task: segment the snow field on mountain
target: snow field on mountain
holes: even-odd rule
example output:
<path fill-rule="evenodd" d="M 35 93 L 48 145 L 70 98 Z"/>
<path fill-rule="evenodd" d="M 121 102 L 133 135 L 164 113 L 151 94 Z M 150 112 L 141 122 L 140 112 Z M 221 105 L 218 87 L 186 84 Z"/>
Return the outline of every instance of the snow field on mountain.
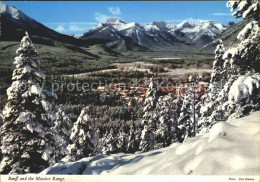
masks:
<path fill-rule="evenodd" d="M 122 175 L 189 175 L 187 174 L 196 175 L 259 175 L 260 167 L 260 112 L 258 111 L 248 116 L 238 119 L 231 120 L 229 123 L 220 121 L 213 126 L 208 133 L 193 138 L 189 138 L 186 143 L 174 143 L 169 147 L 140 154 L 125 154 L 121 153 L 108 156 L 103 155 L 99 155 L 92 157 L 84 158 L 78 161 L 65 163 L 63 162 L 55 164 L 55 165 L 44 170 L 41 174 L 100 174 L 105 175 L 109 174 Z"/>
<path fill-rule="evenodd" d="M 168 22 L 162 21 L 158 22 L 154 21 L 146 25 L 142 25 L 134 22 L 126 23 L 121 20 L 117 18 L 110 18 L 97 25 L 88 31 L 90 34 L 87 33 L 81 37 L 86 39 L 88 36 L 92 37 L 99 34 L 105 34 L 104 29 L 114 33 L 109 36 L 114 38 L 114 34 L 118 34 L 118 38 L 122 35 L 131 38 L 134 42 L 144 46 L 149 47 L 154 44 L 156 45 L 158 42 L 167 44 L 173 41 L 184 41 L 189 43 L 201 40 L 202 41 L 208 41 L 205 37 L 213 40 L 225 30 L 228 28 L 228 27 L 221 24 L 206 20 L 192 20 L 184 21 L 176 26 Z"/>
<path fill-rule="evenodd" d="M 19 19 L 19 16 L 24 16 L 19 12 L 20 11 L 15 8 L 14 7 L 3 4 L 1 4 L 0 7 L 0 13 L 4 13 L 6 12 L 11 15 L 12 15 L 13 18 L 18 19 Z"/>

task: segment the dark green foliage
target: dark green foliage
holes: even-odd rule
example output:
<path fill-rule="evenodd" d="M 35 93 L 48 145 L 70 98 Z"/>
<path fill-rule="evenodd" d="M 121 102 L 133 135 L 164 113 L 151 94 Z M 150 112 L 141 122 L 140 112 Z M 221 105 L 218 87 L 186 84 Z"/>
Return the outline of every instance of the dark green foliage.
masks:
<path fill-rule="evenodd" d="M 131 110 L 124 106 L 117 106 L 113 107 L 105 105 L 103 106 L 90 106 L 89 111 L 89 115 L 91 116 L 94 126 L 95 130 L 98 135 L 98 146 L 101 150 L 107 154 L 113 153 L 124 152 L 128 153 L 129 152 L 134 152 L 138 150 L 140 140 L 141 130 L 140 131 L 141 125 L 141 121 L 138 119 L 132 119 L 131 114 Z"/>

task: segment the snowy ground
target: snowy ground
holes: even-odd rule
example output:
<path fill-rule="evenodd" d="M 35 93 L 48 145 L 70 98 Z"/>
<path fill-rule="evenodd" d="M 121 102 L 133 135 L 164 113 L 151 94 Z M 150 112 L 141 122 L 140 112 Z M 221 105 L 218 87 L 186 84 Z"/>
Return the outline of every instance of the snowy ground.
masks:
<path fill-rule="evenodd" d="M 196 175 L 251 175 L 260 176 L 260 112 L 256 112 L 248 116 L 240 119 L 231 120 L 229 123 L 223 122 L 219 122 L 213 126 L 209 133 L 189 139 L 185 144 L 176 143 L 166 148 L 145 153 L 137 154 L 115 154 L 110 156 L 100 155 L 93 157 L 85 158 L 76 162 L 66 163 L 58 163 L 51 167 L 44 170 L 41 174 L 100 174 L 104 175 L 109 174 L 124 175 L 128 174 L 139 175 L 149 174 L 150 175 L 185 175 L 189 174 Z"/>

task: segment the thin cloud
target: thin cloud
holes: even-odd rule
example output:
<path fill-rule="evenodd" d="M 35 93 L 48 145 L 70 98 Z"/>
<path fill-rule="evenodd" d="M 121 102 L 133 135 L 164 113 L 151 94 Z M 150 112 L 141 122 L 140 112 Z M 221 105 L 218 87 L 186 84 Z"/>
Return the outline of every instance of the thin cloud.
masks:
<path fill-rule="evenodd" d="M 47 22 L 49 23 L 45 23 L 43 24 L 50 25 L 64 25 L 62 26 L 67 25 L 94 25 L 97 23 L 95 22 Z"/>
<path fill-rule="evenodd" d="M 105 21 L 106 19 L 111 18 L 110 16 L 97 12 L 95 14 L 94 12 L 95 19 L 96 21 L 101 22 Z"/>
<path fill-rule="evenodd" d="M 231 14 L 229 13 L 214 13 L 209 15 L 218 16 L 231 16 Z"/>
<path fill-rule="evenodd" d="M 189 18 L 185 19 L 171 19 L 166 21 L 166 22 L 173 23 L 177 23 L 177 24 L 181 23 L 185 21 L 211 21 L 213 20 L 200 19 Z"/>
<path fill-rule="evenodd" d="M 89 29 L 96 25 L 98 23 L 96 22 L 49 22 L 47 23 L 43 23 L 50 28 L 51 28 L 58 32 L 62 33 L 66 33 L 81 32 L 81 33 L 85 32 Z"/>
<path fill-rule="evenodd" d="M 119 7 L 110 7 L 108 8 L 111 14 L 114 15 L 121 15 L 121 11 Z"/>
<path fill-rule="evenodd" d="M 78 32 L 87 30 L 85 29 L 87 28 L 76 26 L 78 25 L 72 25 L 69 27 L 69 31 L 74 32 Z"/>
<path fill-rule="evenodd" d="M 188 19 L 169 19 L 171 20 L 166 20 L 166 22 L 174 23 L 178 22 L 176 23 L 182 22 Z"/>
<path fill-rule="evenodd" d="M 65 26 L 59 25 L 56 29 L 55 27 L 55 31 L 59 32 L 63 32 L 67 30 L 63 27 Z"/>

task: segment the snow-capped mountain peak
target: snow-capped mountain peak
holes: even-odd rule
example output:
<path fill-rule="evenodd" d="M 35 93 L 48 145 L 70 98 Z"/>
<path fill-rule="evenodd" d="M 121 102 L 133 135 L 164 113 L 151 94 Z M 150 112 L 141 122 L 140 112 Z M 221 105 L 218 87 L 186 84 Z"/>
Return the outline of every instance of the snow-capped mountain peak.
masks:
<path fill-rule="evenodd" d="M 192 26 L 192 24 L 188 21 L 185 21 L 181 22 L 181 23 L 177 25 L 177 29 L 191 28 Z"/>
<path fill-rule="evenodd" d="M 165 31 L 173 31 L 177 28 L 175 26 L 168 22 L 164 21 L 152 21 L 152 22 L 145 26 L 144 28 L 148 31 L 154 31 L 158 30 Z"/>
<path fill-rule="evenodd" d="M 121 23 L 125 24 L 125 22 L 124 22 L 119 18 L 109 18 L 107 19 L 101 23 L 110 24 L 116 24 Z"/>
<path fill-rule="evenodd" d="M 21 17 L 25 17 L 25 16 L 22 12 L 15 8 L 15 7 L 4 4 L 0 4 L 0 13 L 3 14 L 7 14 L 11 16 L 12 16 L 12 18 L 16 19 L 20 19 Z"/>
<path fill-rule="evenodd" d="M 158 21 L 154 21 L 149 24 L 154 25 L 156 25 L 158 28 L 162 29 L 166 28 L 169 29 L 173 29 L 176 27 L 174 25 L 168 22 L 164 21 L 156 22 Z"/>
<path fill-rule="evenodd" d="M 182 29 L 187 28 L 198 27 L 209 23 L 211 21 L 205 20 L 186 20 L 177 25 L 177 29 Z"/>
<path fill-rule="evenodd" d="M 103 22 L 100 24 L 105 25 L 112 26 L 113 28 L 117 30 L 120 29 L 126 25 L 127 24 L 120 19 L 118 18 L 109 18 L 107 19 Z"/>
<path fill-rule="evenodd" d="M 216 26 L 217 28 L 221 30 L 225 30 L 227 28 L 221 24 L 213 22 L 214 21 L 204 20 L 187 20 L 185 21 L 184 21 L 177 25 L 177 29 L 182 30 L 186 29 L 190 29 L 194 28 L 197 29 L 201 29 L 199 30 L 204 29 L 211 28 L 212 26 Z"/>
<path fill-rule="evenodd" d="M 75 44 L 75 43 L 79 44 L 84 41 L 79 40 L 67 35 L 61 34 L 45 26 L 27 15 L 18 9 L 12 6 L 0 3 L 0 12 L 2 25 L 1 36 L 2 40 L 7 41 L 11 40 L 14 41 L 20 41 L 24 35 L 26 30 L 28 32 L 33 41 L 37 40 L 40 43 L 51 45 L 53 44 L 53 40 L 65 43 Z"/>
<path fill-rule="evenodd" d="M 177 30 L 180 32 L 184 33 L 185 37 L 186 37 L 195 43 L 199 43 L 199 45 L 204 44 L 213 40 L 217 38 L 217 36 L 221 34 L 222 32 L 228 28 L 229 27 L 224 26 L 224 25 L 207 20 L 186 20 L 188 21 L 184 21 L 177 25 L 176 31 Z"/>
<path fill-rule="evenodd" d="M 97 31 L 102 30 L 100 29 L 104 30 L 108 28 L 108 27 L 116 30 L 121 29 L 121 27 L 122 27 L 127 24 L 120 19 L 118 18 L 109 18 L 104 21 L 98 24 L 89 30 L 90 32 Z"/>
<path fill-rule="evenodd" d="M 121 29 L 118 29 L 119 31 L 129 29 L 143 29 L 143 26 L 137 23 L 133 22 L 126 24 L 123 26 L 119 28 Z"/>
<path fill-rule="evenodd" d="M 210 42 L 215 39 L 227 28 L 221 24 L 216 23 L 212 21 L 204 20 L 191 20 L 185 21 L 176 26 L 168 22 L 164 21 L 154 21 L 144 26 L 134 22 L 128 23 L 123 22 L 120 18 L 110 18 L 99 24 L 94 27 L 89 31 L 82 36 L 83 39 L 105 39 L 109 42 L 110 41 L 114 41 L 124 39 L 130 40 L 135 43 L 145 47 L 160 48 L 173 46 L 176 42 L 196 45 L 197 46 L 202 46 Z"/>

